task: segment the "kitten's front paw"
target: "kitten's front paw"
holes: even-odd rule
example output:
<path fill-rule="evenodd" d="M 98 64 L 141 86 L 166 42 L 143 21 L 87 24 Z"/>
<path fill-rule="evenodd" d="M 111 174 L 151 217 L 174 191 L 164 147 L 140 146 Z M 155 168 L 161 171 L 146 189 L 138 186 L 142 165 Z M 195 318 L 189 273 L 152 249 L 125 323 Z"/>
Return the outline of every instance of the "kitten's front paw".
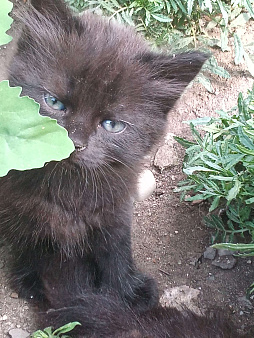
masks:
<path fill-rule="evenodd" d="M 132 286 L 131 294 L 126 294 L 125 298 L 128 304 L 135 310 L 139 312 L 141 312 L 145 311 L 154 307 L 158 304 L 159 300 L 159 297 L 157 285 L 155 281 L 151 278 L 141 274 L 138 274 L 133 277 L 134 284 Z"/>
<path fill-rule="evenodd" d="M 31 273 L 31 274 L 24 276 L 17 275 L 13 274 L 12 275 L 10 280 L 12 288 L 18 293 L 19 297 L 25 299 L 29 300 L 44 301 L 44 295 L 43 288 L 41 282 L 36 273 Z"/>

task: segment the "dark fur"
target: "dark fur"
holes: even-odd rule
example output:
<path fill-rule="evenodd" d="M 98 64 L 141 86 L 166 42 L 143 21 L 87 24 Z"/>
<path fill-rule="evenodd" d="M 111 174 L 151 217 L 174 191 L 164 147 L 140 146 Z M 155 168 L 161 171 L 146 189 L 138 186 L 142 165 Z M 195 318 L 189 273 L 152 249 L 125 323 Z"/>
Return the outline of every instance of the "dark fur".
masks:
<path fill-rule="evenodd" d="M 49 311 L 47 320 L 56 326 L 78 319 L 82 324 L 80 336 L 103 337 L 205 337 L 201 333 L 206 332 L 206 337 L 231 337 L 226 325 L 224 334 L 219 322 L 198 317 L 188 311 L 186 316 L 173 309 L 154 308 L 158 301 L 157 288 L 152 279 L 137 271 L 132 257 L 130 232 L 133 199 L 136 189 L 136 180 L 143 158 L 160 138 L 166 125 L 167 114 L 188 84 L 196 76 L 207 56 L 200 53 L 193 52 L 172 56 L 151 52 L 145 41 L 131 30 L 88 13 L 75 18 L 60 0 L 32 0 L 32 4 L 21 11 L 20 17 L 24 25 L 10 69 L 10 84 L 23 86 L 23 95 L 29 95 L 41 104 L 41 114 L 56 118 L 59 124 L 66 128 L 76 147 L 75 151 L 67 160 L 47 163 L 43 168 L 22 172 L 14 170 L 0 180 L 0 234 L 10 245 L 13 256 L 11 282 L 21 296 L 38 298 L 54 310 Z M 99 123 L 106 119 L 127 121 L 127 128 L 119 134 L 113 134 L 105 131 Z M 46 91 L 55 96 L 67 106 L 67 111 L 56 111 L 47 106 L 43 98 Z M 85 145 L 85 150 L 79 151 Z"/>

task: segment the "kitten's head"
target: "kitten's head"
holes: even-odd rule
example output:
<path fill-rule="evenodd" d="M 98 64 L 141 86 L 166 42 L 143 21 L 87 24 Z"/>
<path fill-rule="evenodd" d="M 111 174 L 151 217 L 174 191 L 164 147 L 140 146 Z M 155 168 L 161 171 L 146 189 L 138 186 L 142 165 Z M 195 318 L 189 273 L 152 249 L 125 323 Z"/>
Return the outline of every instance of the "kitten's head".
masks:
<path fill-rule="evenodd" d="M 70 161 L 80 165 L 94 168 L 105 165 L 121 164 L 134 168 L 157 141 L 163 132 L 167 114 L 188 84 L 198 73 L 207 56 L 197 52 L 193 52 L 170 56 L 152 52 L 147 43 L 131 29 L 117 24 L 104 18 L 88 13 L 75 17 L 61 0 L 31 0 L 31 5 L 26 7 L 21 16 L 24 23 L 23 30 L 18 42 L 17 50 L 10 67 L 10 81 L 12 85 L 19 85 L 23 87 L 23 94 L 31 96 L 41 105 L 41 114 L 57 119 L 58 123 L 67 129 L 76 149 L 70 157 Z"/>

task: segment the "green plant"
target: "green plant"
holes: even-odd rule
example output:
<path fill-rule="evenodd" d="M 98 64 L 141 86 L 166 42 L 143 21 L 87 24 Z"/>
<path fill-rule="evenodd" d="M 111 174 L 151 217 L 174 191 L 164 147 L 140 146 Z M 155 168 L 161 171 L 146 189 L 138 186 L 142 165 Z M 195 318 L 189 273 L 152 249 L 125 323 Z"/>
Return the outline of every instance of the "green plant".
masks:
<path fill-rule="evenodd" d="M 253 50 L 253 43 L 244 46 L 240 38 L 237 27 L 244 26 L 252 17 L 254 19 L 253 0 L 186 0 L 137 0 L 133 1 L 127 0 L 66 0 L 71 7 L 79 11 L 88 8 L 92 11 L 105 13 L 109 17 L 132 26 L 135 26 L 137 30 L 142 31 L 148 39 L 154 41 L 157 46 L 160 45 L 169 46 L 171 50 L 175 51 L 195 47 L 199 44 L 212 47 L 219 47 L 224 51 L 229 50 L 228 42 L 229 36 L 234 36 L 235 48 L 235 64 L 237 65 L 244 62 L 252 76 L 254 75 Z M 210 38 L 206 31 L 217 26 L 220 28 L 220 39 Z M 209 82 L 204 77 L 200 80 L 210 92 L 214 92 Z M 205 22 L 205 29 L 200 23 Z M 216 68 L 214 64 L 213 68 L 216 73 Z"/>
<path fill-rule="evenodd" d="M 181 192 L 181 198 L 187 201 L 202 200 L 207 200 L 210 206 L 209 210 L 211 214 L 205 217 L 205 224 L 214 230 L 211 243 L 221 242 L 225 243 L 213 244 L 214 248 L 223 248 L 235 251 L 237 255 L 243 257 L 254 255 L 254 140 L 254 87 L 249 91 L 247 98 L 243 99 L 243 94 L 239 94 L 237 107 L 228 112 L 218 111 L 219 118 L 206 117 L 189 122 L 194 142 L 178 137 L 174 138 L 187 149 L 183 165 L 183 170 L 187 176 L 187 180 L 181 181 L 176 191 Z M 247 289 L 247 296 L 254 292 L 254 283 Z M 198 125 L 202 128 L 203 132 L 197 131 Z"/>
<path fill-rule="evenodd" d="M 22 88 L 18 87 L 10 87 L 8 81 L 2 81 L 0 84 L 0 116 L 1 120 L 0 129 L 0 176 L 6 175 L 10 169 L 14 169 L 23 170 L 41 167 L 47 162 L 54 160 L 60 160 L 69 156 L 74 149 L 74 145 L 68 137 L 67 131 L 57 124 L 56 120 L 43 116 L 39 115 L 39 104 L 29 97 L 20 97 Z M 2 0 L 0 10 L 0 44 L 8 43 L 12 38 L 5 33 L 10 27 L 12 20 L 8 15 L 12 8 L 12 4 L 7 0 Z"/>
<path fill-rule="evenodd" d="M 207 15 L 210 17 L 210 21 L 207 26 L 207 29 L 216 27 L 217 25 L 220 29 L 220 40 L 214 42 L 214 44 L 220 47 L 224 51 L 229 51 L 228 41 L 230 36 L 234 36 L 235 58 L 234 60 L 236 65 L 245 62 L 248 69 L 252 76 L 254 76 L 253 49 L 251 51 L 252 44 L 244 46 L 240 37 L 238 28 L 241 26 L 245 26 L 249 20 L 254 18 L 253 0 L 239 0 L 223 1 L 219 0 L 214 3 L 214 7 L 212 11 Z M 207 1 L 211 3 L 211 0 Z"/>
<path fill-rule="evenodd" d="M 253 219 L 254 211 L 254 183 L 253 179 L 254 171 L 254 122 L 253 118 L 254 108 L 254 88 L 248 92 L 248 96 L 245 100 L 240 92 L 238 99 L 238 105 L 229 112 L 218 111 L 219 118 L 208 117 L 195 120 L 189 122 L 190 128 L 195 141 L 190 141 L 176 136 L 176 140 L 186 148 L 186 153 L 183 165 L 183 170 L 187 177 L 185 181 L 180 182 L 180 187 L 176 190 L 182 193 L 181 198 L 187 201 L 202 200 L 207 200 L 210 204 L 209 212 L 213 212 L 216 209 L 220 211 L 218 215 L 213 214 L 205 218 L 206 225 L 216 230 L 212 241 L 226 241 L 233 242 L 239 240 L 239 236 L 243 239 L 254 241 L 254 223 Z M 203 130 L 203 134 L 198 131 L 198 125 Z"/>
<path fill-rule="evenodd" d="M 65 333 L 67 333 L 73 330 L 77 325 L 82 325 L 78 322 L 71 322 L 53 331 L 52 328 L 53 327 L 48 327 L 43 330 L 38 330 L 31 335 L 31 338 L 51 338 L 55 337 L 64 338 L 70 338 L 70 336 L 69 335 L 65 335 Z"/>

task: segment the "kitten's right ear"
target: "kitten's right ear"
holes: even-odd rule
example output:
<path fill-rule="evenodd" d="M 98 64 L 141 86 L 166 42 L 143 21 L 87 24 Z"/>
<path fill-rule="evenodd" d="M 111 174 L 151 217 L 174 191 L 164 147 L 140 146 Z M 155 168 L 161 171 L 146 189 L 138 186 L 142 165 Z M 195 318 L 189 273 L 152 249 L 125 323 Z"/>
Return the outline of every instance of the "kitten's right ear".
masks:
<path fill-rule="evenodd" d="M 187 52 L 169 56 L 164 54 L 158 54 L 151 52 L 143 54 L 139 60 L 142 64 L 148 67 L 150 74 L 150 85 L 153 90 L 152 95 L 154 100 L 155 100 L 164 107 L 164 111 L 167 112 L 171 109 L 186 87 L 195 77 L 197 75 L 204 63 L 209 57 L 209 55 L 201 52 L 191 51 L 192 52 Z"/>

